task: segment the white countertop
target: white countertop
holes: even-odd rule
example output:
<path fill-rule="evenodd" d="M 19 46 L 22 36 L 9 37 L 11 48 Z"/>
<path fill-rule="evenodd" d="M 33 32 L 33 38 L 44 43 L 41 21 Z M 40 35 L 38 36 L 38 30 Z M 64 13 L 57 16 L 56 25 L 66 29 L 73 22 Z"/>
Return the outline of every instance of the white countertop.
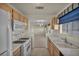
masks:
<path fill-rule="evenodd" d="M 58 37 L 55 37 L 51 34 L 46 34 L 47 38 L 48 36 L 51 41 L 52 43 L 53 41 L 53 43 L 60 51 L 64 56 L 79 56 L 79 48 L 74 48 L 66 47 L 62 44 L 64 44 L 68 45 Z"/>
<path fill-rule="evenodd" d="M 79 56 L 79 49 L 75 49 L 65 48 L 60 48 L 60 49 L 63 54 L 63 55 L 68 56 Z"/>

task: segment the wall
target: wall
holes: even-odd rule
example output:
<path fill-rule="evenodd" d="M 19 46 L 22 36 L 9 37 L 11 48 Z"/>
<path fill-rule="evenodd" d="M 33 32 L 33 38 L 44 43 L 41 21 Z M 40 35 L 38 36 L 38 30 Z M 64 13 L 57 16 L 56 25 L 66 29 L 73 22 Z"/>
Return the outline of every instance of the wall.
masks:
<path fill-rule="evenodd" d="M 30 24 L 30 33 L 32 36 L 32 48 L 46 48 L 47 44 L 47 41 L 45 36 L 44 38 L 45 34 L 44 29 L 46 28 L 42 27 L 41 27 L 37 25 L 34 25 L 31 21 Z"/>

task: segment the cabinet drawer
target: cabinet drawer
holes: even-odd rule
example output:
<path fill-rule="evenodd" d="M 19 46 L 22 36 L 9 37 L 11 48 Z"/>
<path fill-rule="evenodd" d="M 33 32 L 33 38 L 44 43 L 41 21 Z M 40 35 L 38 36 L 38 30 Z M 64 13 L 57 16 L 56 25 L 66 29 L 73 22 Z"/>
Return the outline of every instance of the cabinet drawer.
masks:
<path fill-rule="evenodd" d="M 17 48 L 13 53 L 13 56 L 20 56 L 21 54 L 21 48 Z"/>

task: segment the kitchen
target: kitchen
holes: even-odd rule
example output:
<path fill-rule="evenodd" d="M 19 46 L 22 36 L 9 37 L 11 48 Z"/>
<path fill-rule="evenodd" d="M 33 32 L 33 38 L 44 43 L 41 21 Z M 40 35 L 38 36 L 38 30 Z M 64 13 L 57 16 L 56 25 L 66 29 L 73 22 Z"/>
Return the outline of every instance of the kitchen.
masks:
<path fill-rule="evenodd" d="M 79 11 L 78 13 L 79 9 L 79 3 L 0 3 L 0 28 L 1 26 L 0 33 L 0 56 L 79 56 Z"/>

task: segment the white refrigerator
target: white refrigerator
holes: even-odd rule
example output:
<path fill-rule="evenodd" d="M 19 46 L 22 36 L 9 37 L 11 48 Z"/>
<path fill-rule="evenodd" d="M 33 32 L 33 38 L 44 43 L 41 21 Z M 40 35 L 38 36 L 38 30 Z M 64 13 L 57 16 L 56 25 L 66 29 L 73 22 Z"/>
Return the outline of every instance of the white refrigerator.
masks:
<path fill-rule="evenodd" d="M 0 56 L 7 56 L 11 55 L 11 35 L 12 37 L 11 32 L 11 27 L 10 14 L 7 12 L 1 9 L 0 10 Z"/>

